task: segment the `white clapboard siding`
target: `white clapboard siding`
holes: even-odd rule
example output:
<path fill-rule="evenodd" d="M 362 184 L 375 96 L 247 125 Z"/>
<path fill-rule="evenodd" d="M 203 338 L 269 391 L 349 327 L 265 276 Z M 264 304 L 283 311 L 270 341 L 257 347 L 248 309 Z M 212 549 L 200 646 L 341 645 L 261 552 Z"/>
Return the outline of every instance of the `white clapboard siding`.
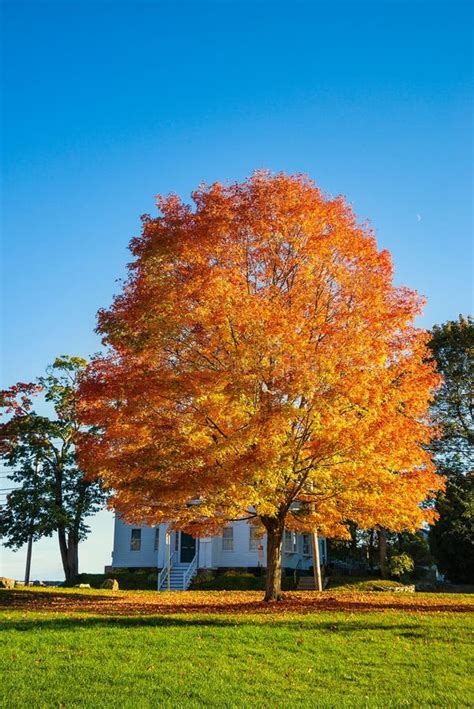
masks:
<path fill-rule="evenodd" d="M 141 567 L 158 567 L 158 552 L 154 550 L 155 538 L 155 532 L 154 528 L 146 527 L 139 527 L 139 525 L 129 525 L 123 522 L 117 515 L 115 519 L 114 540 L 114 547 L 112 555 L 112 566 L 116 568 Z M 131 550 L 131 530 L 141 528 L 141 547 L 139 551 L 135 551 Z"/>
<path fill-rule="evenodd" d="M 112 567 L 156 567 L 161 568 L 166 565 L 168 556 L 180 547 L 180 532 L 172 532 L 168 538 L 169 548 L 167 546 L 167 526 L 163 523 L 159 528 L 159 541 L 158 550 L 155 550 L 155 528 L 141 527 L 141 541 L 140 550 L 132 550 L 131 545 L 132 529 L 139 529 L 138 525 L 127 525 L 116 515 L 112 561 Z M 221 534 L 208 539 L 197 540 L 198 568 L 254 568 L 260 565 L 266 567 L 266 535 L 262 536 L 257 542 L 263 546 L 263 551 L 250 549 L 250 525 L 245 521 L 237 521 L 229 525 L 233 530 L 233 549 L 227 549 Z M 298 534 L 296 538 L 296 550 L 290 552 L 283 543 L 283 567 L 306 570 L 312 563 L 311 555 L 303 554 L 303 536 Z M 326 563 L 326 539 L 320 539 L 320 554 L 322 563 Z"/>

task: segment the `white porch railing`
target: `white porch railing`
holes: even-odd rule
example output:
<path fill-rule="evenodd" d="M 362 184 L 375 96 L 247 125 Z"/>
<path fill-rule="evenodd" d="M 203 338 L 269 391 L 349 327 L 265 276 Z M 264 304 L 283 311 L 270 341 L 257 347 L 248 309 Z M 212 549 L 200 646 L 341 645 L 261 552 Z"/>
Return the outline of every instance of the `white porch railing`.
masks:
<path fill-rule="evenodd" d="M 187 590 L 188 587 L 192 579 L 196 572 L 197 568 L 198 555 L 196 553 L 193 559 L 185 571 L 183 575 L 183 590 Z"/>
<path fill-rule="evenodd" d="M 167 563 L 160 572 L 158 576 L 157 587 L 158 591 L 162 590 L 162 588 L 167 580 L 169 586 L 170 574 L 171 570 L 173 566 L 173 562 L 178 552 L 174 551 L 169 558 Z"/>

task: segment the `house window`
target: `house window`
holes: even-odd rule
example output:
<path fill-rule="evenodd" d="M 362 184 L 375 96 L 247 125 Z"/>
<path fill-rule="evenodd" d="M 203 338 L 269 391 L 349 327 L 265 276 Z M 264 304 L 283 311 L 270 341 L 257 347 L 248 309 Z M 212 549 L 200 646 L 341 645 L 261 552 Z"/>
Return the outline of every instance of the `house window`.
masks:
<path fill-rule="evenodd" d="M 297 549 L 297 540 L 295 532 L 289 530 L 285 530 L 285 552 L 290 553 L 296 553 Z"/>
<path fill-rule="evenodd" d="M 155 528 L 154 539 L 154 550 L 157 551 L 158 551 L 159 547 L 159 527 L 157 527 Z"/>
<path fill-rule="evenodd" d="M 312 555 L 311 554 L 310 539 L 310 535 L 308 534 L 302 534 L 302 539 L 303 555 L 308 556 Z"/>
<path fill-rule="evenodd" d="M 233 527 L 228 527 L 223 529 L 222 538 L 222 551 L 233 551 Z"/>
<path fill-rule="evenodd" d="M 141 549 L 141 529 L 137 528 L 138 529 L 132 529 L 131 532 L 130 550 L 133 551 L 140 551 Z"/>
<path fill-rule="evenodd" d="M 256 551 L 258 550 L 258 546 L 260 542 L 260 536 L 258 535 L 258 531 L 256 527 L 252 526 L 250 526 L 249 541 L 249 551 Z"/>

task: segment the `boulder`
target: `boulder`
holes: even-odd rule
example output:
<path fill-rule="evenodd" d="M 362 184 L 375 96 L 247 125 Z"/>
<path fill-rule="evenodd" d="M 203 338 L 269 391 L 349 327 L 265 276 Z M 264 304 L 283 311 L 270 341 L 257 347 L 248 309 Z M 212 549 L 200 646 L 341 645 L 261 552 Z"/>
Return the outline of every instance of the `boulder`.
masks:
<path fill-rule="evenodd" d="M 13 589 L 15 585 L 15 580 L 7 577 L 0 576 L 0 588 L 9 589 Z"/>
<path fill-rule="evenodd" d="M 106 589 L 110 590 L 115 591 L 119 590 L 119 584 L 117 580 L 112 578 L 107 578 L 101 585 L 101 589 Z"/>
<path fill-rule="evenodd" d="M 45 586 L 44 582 L 43 582 L 39 580 L 34 580 L 33 582 L 33 586 L 38 587 L 43 587 Z"/>
<path fill-rule="evenodd" d="M 85 589 L 89 589 L 91 588 L 90 584 L 83 583 L 79 583 L 74 586 L 74 588 Z"/>
<path fill-rule="evenodd" d="M 415 585 L 405 585 L 403 586 L 394 587 L 394 588 L 389 590 L 396 592 L 406 592 L 411 593 L 415 592 Z"/>

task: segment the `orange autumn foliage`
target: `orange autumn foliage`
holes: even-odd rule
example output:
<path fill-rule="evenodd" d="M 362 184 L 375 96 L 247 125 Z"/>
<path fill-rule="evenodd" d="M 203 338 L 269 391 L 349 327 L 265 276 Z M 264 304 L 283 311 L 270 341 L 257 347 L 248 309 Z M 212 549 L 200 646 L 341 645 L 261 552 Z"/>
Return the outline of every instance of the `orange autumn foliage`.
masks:
<path fill-rule="evenodd" d="M 111 616 L 116 620 L 119 616 L 140 617 L 163 615 L 169 616 L 175 614 L 196 616 L 214 614 L 229 616 L 234 620 L 239 617 L 246 616 L 270 615 L 272 621 L 287 614 L 310 614 L 326 611 L 357 613 L 362 612 L 389 612 L 395 610 L 420 613 L 472 613 L 474 609 L 474 598 L 466 594 L 433 594 L 347 591 L 305 592 L 290 592 L 285 595 L 285 602 L 276 605 L 263 604 L 260 591 L 207 591 L 169 592 L 162 594 L 134 591 L 80 591 L 65 592 L 61 589 L 40 589 L 16 589 L 12 591 L 3 591 L 0 595 L 0 611 L 22 611 L 25 617 L 31 613 L 60 613 L 72 618 L 77 613 L 99 616 Z"/>
<path fill-rule="evenodd" d="M 430 513 L 420 505 L 442 485 L 425 448 L 433 434 L 427 407 L 439 379 L 426 355 L 427 334 L 413 325 L 423 301 L 414 291 L 393 286 L 391 257 L 387 251 L 379 251 L 371 229 L 359 225 L 343 198 L 327 199 L 308 177 L 258 172 L 242 184 L 201 186 L 193 195 L 194 208 L 174 196 L 158 199 L 160 217 L 144 217 L 142 234 L 130 243 L 134 258 L 126 285 L 109 310 L 100 311 L 98 328 L 109 350 L 92 361 L 81 387 L 83 422 L 99 427 L 100 435 L 81 441 L 80 454 L 83 466 L 113 490 L 113 503 L 127 521 L 153 524 L 173 520 L 176 527 L 198 534 L 214 533 L 231 520 L 255 516 L 269 530 L 270 520 L 281 520 L 289 528 L 341 535 L 349 518 L 365 528 L 377 524 L 396 530 L 417 528 Z"/>

